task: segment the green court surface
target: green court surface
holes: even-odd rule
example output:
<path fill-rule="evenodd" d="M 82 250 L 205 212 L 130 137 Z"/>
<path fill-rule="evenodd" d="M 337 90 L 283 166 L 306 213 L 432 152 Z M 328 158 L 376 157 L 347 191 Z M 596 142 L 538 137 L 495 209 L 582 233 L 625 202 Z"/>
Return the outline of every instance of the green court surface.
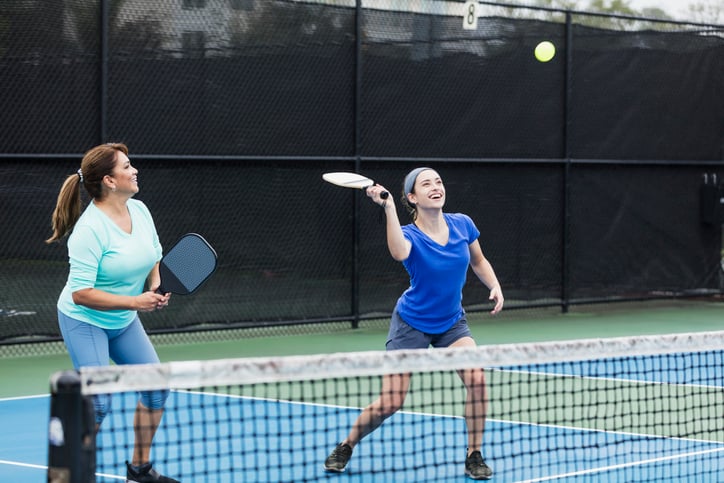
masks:
<path fill-rule="evenodd" d="M 494 317 L 484 312 L 468 313 L 469 324 L 478 345 L 641 335 L 712 331 L 724 329 L 724 303 L 712 299 L 700 300 L 687 299 L 574 307 L 564 315 L 559 308 L 527 310 L 507 310 Z M 372 322 L 362 322 L 357 329 L 318 325 L 304 328 L 282 329 L 293 335 L 279 335 L 281 329 L 233 331 L 177 336 L 154 336 L 153 340 L 162 361 L 257 357 L 383 350 L 386 337 L 386 319 Z M 17 347 L 12 350 L 0 349 L 0 397 L 8 397 L 47 394 L 49 377 L 55 371 L 72 368 L 70 361 L 61 344 L 57 344 L 40 355 L 20 355 Z"/>

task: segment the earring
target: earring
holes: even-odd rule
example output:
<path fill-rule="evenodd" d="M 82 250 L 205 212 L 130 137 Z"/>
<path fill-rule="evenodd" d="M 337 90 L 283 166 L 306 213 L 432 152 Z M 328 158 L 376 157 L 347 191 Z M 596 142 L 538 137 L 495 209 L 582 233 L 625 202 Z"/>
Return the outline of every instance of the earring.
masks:
<path fill-rule="evenodd" d="M 116 191 L 116 187 L 114 185 L 111 189 L 112 192 L 115 192 Z"/>

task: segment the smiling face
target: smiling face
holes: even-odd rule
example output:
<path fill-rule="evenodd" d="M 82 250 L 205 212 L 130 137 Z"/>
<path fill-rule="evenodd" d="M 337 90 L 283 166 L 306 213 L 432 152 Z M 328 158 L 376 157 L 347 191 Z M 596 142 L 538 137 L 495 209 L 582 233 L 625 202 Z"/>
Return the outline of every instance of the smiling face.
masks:
<path fill-rule="evenodd" d="M 132 166 L 128 156 L 120 151 L 116 151 L 116 162 L 111 175 L 107 177 L 106 181 L 109 187 L 117 193 L 132 196 L 139 191 L 137 176 L 138 170 Z"/>
<path fill-rule="evenodd" d="M 408 200 L 419 208 L 442 208 L 445 201 L 445 187 L 438 173 L 435 170 L 429 169 L 419 173 L 415 181 L 413 192 L 408 195 Z"/>

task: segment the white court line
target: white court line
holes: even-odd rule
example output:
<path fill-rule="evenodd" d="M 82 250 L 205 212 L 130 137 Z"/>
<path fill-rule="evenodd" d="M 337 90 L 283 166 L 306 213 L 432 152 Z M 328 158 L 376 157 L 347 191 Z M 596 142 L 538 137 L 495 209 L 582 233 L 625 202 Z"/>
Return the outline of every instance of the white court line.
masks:
<path fill-rule="evenodd" d="M 719 452 L 724 452 L 724 448 L 718 448 L 706 450 L 686 453 L 678 455 L 650 459 L 598 468 L 567 473 L 526 480 L 522 480 L 515 483 L 532 483 L 555 480 L 557 479 L 601 473 L 623 468 L 646 465 L 651 463 L 674 460 L 694 456 L 714 453 Z"/>
<path fill-rule="evenodd" d="M 39 398 L 47 398 L 51 395 L 49 394 L 39 394 L 41 395 L 20 396 L 8 397 L 4 398 L 0 398 L 0 402 L 20 400 Z"/>
<path fill-rule="evenodd" d="M 23 467 L 37 469 L 42 469 L 47 470 L 47 466 L 33 464 L 16 462 L 17 461 L 0 460 L 0 465 L 5 465 Z"/>
<path fill-rule="evenodd" d="M 102 477 L 108 479 L 114 479 L 119 480 L 126 481 L 126 478 L 121 476 L 109 474 L 101 473 L 96 473 L 94 474 L 98 477 Z"/>
<path fill-rule="evenodd" d="M 724 452 L 724 447 L 722 447 L 668 456 L 590 469 L 519 481 L 515 483 L 535 483 L 580 476 L 602 473 L 619 469 L 645 465 L 658 462 L 670 461 L 702 455 Z M 553 427 L 576 431 L 608 433 L 651 437 L 651 435 L 642 435 L 634 433 L 556 425 L 502 420 L 491 418 L 488 420 L 503 424 L 522 425 L 546 427 Z M 277 402 L 300 404 L 310 404 L 296 401 L 287 401 L 273 400 L 265 398 L 223 394 L 198 391 L 185 391 L 182 393 L 209 396 L 218 396 L 232 398 L 259 400 L 268 400 Z M 47 470 L 47 466 L 23 463 L 5 460 L 0 460 L 0 465 L 6 465 L 29 468 Z M 0 398 L 0 401 L 30 399 L 35 398 L 48 397 L 48 395 L 35 395 L 9 398 Z M 102 473 L 96 473 L 97 476 L 116 480 L 124 480 L 124 477 Z M 654 436 L 654 438 L 671 439 L 677 439 L 718 444 L 712 441 L 684 438 L 669 438 Z M 360 409 L 341 406 L 316 403 L 312 403 L 313 406 L 320 406 L 337 407 L 349 409 Z M 461 418 L 457 416 L 446 416 L 455 419 Z M 408 411 L 398 411 L 403 414 Z M 413 412 L 409 414 L 421 414 Z M 440 415 L 429 414 L 439 417 Z"/>
<path fill-rule="evenodd" d="M 519 369 L 514 370 L 501 367 L 492 367 L 490 371 L 522 374 L 527 375 L 538 375 L 548 377 L 559 377 L 573 379 L 613 382 L 620 382 L 628 384 L 645 385 L 654 385 L 689 388 L 700 389 L 722 389 L 721 385 L 697 384 L 682 383 L 662 381 L 655 381 L 643 379 L 631 379 L 607 376 L 605 377 L 584 375 L 559 372 L 530 371 Z"/>
<path fill-rule="evenodd" d="M 41 465 L 22 463 L 12 461 L 4 460 L 0 460 L 0 465 L 5 465 L 21 467 L 36 469 L 39 469 L 47 471 L 47 466 Z M 105 478 L 121 480 L 125 480 L 125 477 L 114 475 L 100 473 L 96 473 L 96 476 Z"/>

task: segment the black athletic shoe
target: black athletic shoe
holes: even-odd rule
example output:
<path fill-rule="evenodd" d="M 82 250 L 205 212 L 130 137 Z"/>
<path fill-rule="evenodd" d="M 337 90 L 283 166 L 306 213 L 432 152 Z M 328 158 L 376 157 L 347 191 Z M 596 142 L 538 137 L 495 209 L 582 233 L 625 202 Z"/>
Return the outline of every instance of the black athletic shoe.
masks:
<path fill-rule="evenodd" d="M 465 474 L 470 478 L 476 480 L 487 480 L 491 478 L 493 474 L 492 470 L 487 466 L 482 457 L 480 451 L 474 451 L 466 458 L 465 467 Z"/>
<path fill-rule="evenodd" d="M 326 471 L 342 473 L 344 471 L 346 466 L 350 459 L 353 451 L 349 445 L 343 443 L 339 443 L 325 461 L 324 466 Z"/>
<path fill-rule="evenodd" d="M 126 483 L 180 483 L 179 481 L 162 475 L 152 468 L 152 463 L 147 463 L 137 468 L 126 461 L 127 469 Z"/>

